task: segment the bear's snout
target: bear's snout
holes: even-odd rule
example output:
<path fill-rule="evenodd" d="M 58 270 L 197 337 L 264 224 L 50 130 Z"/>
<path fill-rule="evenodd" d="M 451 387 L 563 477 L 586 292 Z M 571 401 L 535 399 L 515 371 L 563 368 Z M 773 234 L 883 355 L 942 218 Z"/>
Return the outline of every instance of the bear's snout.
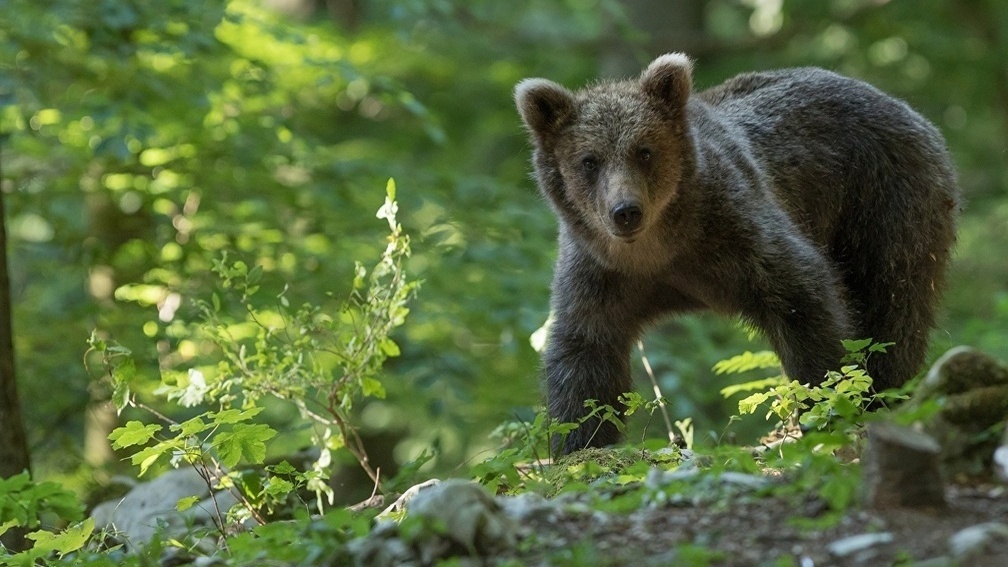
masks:
<path fill-rule="evenodd" d="M 619 203 L 612 208 L 610 212 L 610 218 L 618 234 L 622 236 L 628 236 L 640 229 L 643 219 L 643 210 L 642 206 L 638 201 L 632 200 L 627 200 Z"/>

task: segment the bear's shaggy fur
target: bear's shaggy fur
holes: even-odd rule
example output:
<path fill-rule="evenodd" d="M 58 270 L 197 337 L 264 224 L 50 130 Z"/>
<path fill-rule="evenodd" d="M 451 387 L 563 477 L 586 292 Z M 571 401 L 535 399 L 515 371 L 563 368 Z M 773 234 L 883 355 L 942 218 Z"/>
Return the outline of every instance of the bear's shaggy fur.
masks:
<path fill-rule="evenodd" d="M 559 218 L 559 255 L 552 288 L 553 321 L 544 358 L 549 413 L 564 422 L 584 417 L 586 398 L 619 408 L 618 395 L 631 389 L 629 351 L 645 327 L 666 315 L 703 309 L 741 317 L 767 335 L 789 377 L 818 384 L 828 370 L 838 368 L 843 351 L 840 339 L 868 338 L 895 343 L 886 354 L 873 357 L 868 367 L 878 389 L 902 385 L 922 366 L 955 230 L 959 196 L 953 164 L 940 132 L 907 105 L 862 82 L 819 69 L 805 68 L 743 74 L 703 92 L 692 92 L 692 62 L 683 54 L 668 54 L 655 59 L 636 80 L 602 82 L 575 92 L 545 79 L 527 79 L 516 85 L 515 100 L 534 147 L 534 165 L 539 186 Z M 620 438 L 615 426 L 588 421 L 566 439 L 563 451 L 613 443 Z"/>

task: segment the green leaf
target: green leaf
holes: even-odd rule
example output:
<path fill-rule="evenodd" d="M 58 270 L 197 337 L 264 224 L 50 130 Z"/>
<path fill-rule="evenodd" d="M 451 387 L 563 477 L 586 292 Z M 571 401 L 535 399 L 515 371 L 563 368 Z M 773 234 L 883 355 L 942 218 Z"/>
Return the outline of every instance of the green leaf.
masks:
<path fill-rule="evenodd" d="M 887 342 L 885 343 L 877 343 L 872 345 L 868 348 L 868 352 L 872 353 L 877 352 L 886 353 L 888 347 L 896 345 L 894 342 Z"/>
<path fill-rule="evenodd" d="M 107 348 L 107 342 L 97 336 L 97 330 L 93 329 L 87 342 L 88 345 L 95 350 L 100 353 L 104 353 Z"/>
<path fill-rule="evenodd" d="M 387 197 L 390 201 L 394 201 L 396 198 L 396 186 L 394 178 L 389 178 L 387 182 L 386 189 L 386 193 Z"/>
<path fill-rule="evenodd" d="M 134 379 L 137 373 L 135 363 L 132 358 L 127 358 L 114 367 L 112 374 L 112 379 L 116 384 L 123 383 L 129 385 Z"/>
<path fill-rule="evenodd" d="M 362 392 L 364 396 L 369 397 L 384 398 L 386 394 L 386 391 L 383 384 L 377 379 L 369 377 L 363 377 L 361 381 Z"/>
<path fill-rule="evenodd" d="M 131 463 L 140 467 L 139 476 L 143 476 L 149 468 L 152 465 L 164 454 L 172 447 L 166 444 L 159 444 L 145 448 L 131 456 Z"/>
<path fill-rule="evenodd" d="M 116 408 L 117 410 L 117 415 L 121 415 L 122 411 L 128 406 L 131 398 L 131 391 L 128 384 L 124 382 L 114 382 L 111 400 Z"/>
<path fill-rule="evenodd" d="M 627 393 L 620 394 L 618 400 L 627 407 L 625 407 L 624 414 L 627 416 L 633 415 L 636 411 L 645 405 L 646 403 L 642 395 L 637 392 L 627 392 Z"/>
<path fill-rule="evenodd" d="M 258 464 L 265 460 L 266 450 L 265 442 L 275 436 L 276 431 L 264 424 L 244 424 L 240 423 L 235 425 L 231 431 L 217 434 L 212 441 L 212 445 L 217 451 L 223 464 L 227 467 L 232 468 L 243 458 L 249 463 Z"/>
<path fill-rule="evenodd" d="M 367 269 L 359 262 L 355 262 L 353 286 L 354 289 L 362 289 L 365 285 L 365 279 L 367 275 Z"/>
<path fill-rule="evenodd" d="M 243 421 L 247 421 L 261 412 L 263 407 L 255 406 L 245 410 L 233 409 L 229 409 L 218 412 L 212 412 L 207 415 L 217 424 L 236 424 Z"/>
<path fill-rule="evenodd" d="M 285 479 L 275 478 L 271 478 L 266 488 L 266 493 L 274 497 L 284 496 L 293 491 L 295 487 L 293 483 Z"/>
<path fill-rule="evenodd" d="M 27 470 L 5 479 L 0 477 L 0 495 L 6 495 L 23 490 L 31 484 L 31 478 Z"/>
<path fill-rule="evenodd" d="M 170 426 L 172 430 L 177 431 L 184 436 L 193 436 L 203 432 L 212 427 L 214 425 L 204 421 L 202 415 L 198 415 L 179 424 Z"/>
<path fill-rule="evenodd" d="M 118 344 L 108 345 L 107 351 L 112 354 L 127 356 L 131 356 L 132 352 L 131 350 Z"/>
<path fill-rule="evenodd" d="M 841 341 L 844 348 L 851 353 L 859 352 L 869 347 L 872 343 L 872 338 L 865 338 L 867 339 L 855 340 L 843 340 Z"/>
<path fill-rule="evenodd" d="M 738 406 L 740 414 L 751 414 L 755 412 L 758 407 L 769 399 L 771 393 L 764 392 L 760 392 L 751 395 L 739 401 Z"/>
<path fill-rule="evenodd" d="M 398 346 L 391 338 L 385 337 L 381 342 L 379 346 L 382 353 L 389 357 L 396 357 L 400 355 L 400 350 Z"/>
<path fill-rule="evenodd" d="M 81 549 L 94 531 L 95 522 L 94 518 L 89 518 L 84 521 L 68 528 L 58 534 L 42 530 L 27 534 L 27 538 L 36 542 L 32 550 L 33 554 L 41 552 L 55 552 L 64 555 Z"/>
<path fill-rule="evenodd" d="M 122 362 L 115 366 L 112 372 L 112 380 L 113 386 L 112 401 L 116 408 L 119 415 L 129 404 L 131 396 L 131 385 L 135 379 L 137 373 L 135 363 L 132 358 L 126 358 Z"/>
<path fill-rule="evenodd" d="M 717 362 L 713 368 L 716 374 L 739 373 L 757 369 L 776 368 L 780 368 L 780 361 L 774 352 L 770 351 L 760 351 L 755 353 L 747 351 L 739 355 L 734 356 L 728 359 Z"/>
<path fill-rule="evenodd" d="M 782 375 L 773 377 L 736 384 L 729 385 L 719 390 L 723 397 L 728 398 L 738 393 L 757 390 L 764 390 L 775 387 L 784 385 L 787 381 Z"/>
<path fill-rule="evenodd" d="M 286 460 L 284 460 L 269 469 L 275 474 L 282 475 L 288 475 L 296 473 L 297 469 Z"/>
<path fill-rule="evenodd" d="M 153 424 L 145 425 L 139 421 L 133 420 L 128 422 L 125 426 L 117 428 L 110 433 L 108 437 L 114 449 L 120 449 L 136 445 L 141 445 L 146 443 L 156 434 L 161 431 L 162 426 L 158 424 Z"/>
<path fill-rule="evenodd" d="M 198 496 L 190 496 L 179 499 L 176 505 L 176 510 L 179 512 L 183 512 L 187 510 L 200 501 L 202 499 Z"/>
<path fill-rule="evenodd" d="M 252 285 L 258 283 L 261 279 L 263 272 L 263 266 L 258 264 L 249 270 L 246 280 L 248 285 Z"/>

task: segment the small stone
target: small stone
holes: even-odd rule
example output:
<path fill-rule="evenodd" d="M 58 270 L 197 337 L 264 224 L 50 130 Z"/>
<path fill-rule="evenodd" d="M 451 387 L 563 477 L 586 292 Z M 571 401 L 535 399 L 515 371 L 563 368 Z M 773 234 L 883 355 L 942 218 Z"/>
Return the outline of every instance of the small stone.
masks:
<path fill-rule="evenodd" d="M 955 559 L 962 560 L 977 556 L 996 549 L 1003 549 L 1008 543 L 1008 524 L 997 522 L 989 522 L 972 526 L 959 531 L 950 537 L 948 544 L 950 552 Z"/>
<path fill-rule="evenodd" d="M 999 478 L 1008 483 L 1008 423 L 1005 426 L 1005 433 L 1000 446 L 995 451 L 993 458 L 993 463 L 994 469 Z"/>
<path fill-rule="evenodd" d="M 855 555 L 877 546 L 886 544 L 892 542 L 894 538 L 892 534 L 888 532 L 880 533 L 869 533 L 850 536 L 830 543 L 827 547 L 828 552 L 838 558 L 843 558 Z"/>
<path fill-rule="evenodd" d="M 730 484 L 752 489 L 754 490 L 766 487 L 770 483 L 766 477 L 755 475 L 729 471 L 721 474 L 719 478 L 723 482 Z"/>
<path fill-rule="evenodd" d="M 700 470 L 694 466 L 681 466 L 674 470 L 668 471 L 655 467 L 650 468 L 645 478 L 645 486 L 650 489 L 655 490 L 659 489 L 670 483 L 695 477 L 700 474 Z"/>

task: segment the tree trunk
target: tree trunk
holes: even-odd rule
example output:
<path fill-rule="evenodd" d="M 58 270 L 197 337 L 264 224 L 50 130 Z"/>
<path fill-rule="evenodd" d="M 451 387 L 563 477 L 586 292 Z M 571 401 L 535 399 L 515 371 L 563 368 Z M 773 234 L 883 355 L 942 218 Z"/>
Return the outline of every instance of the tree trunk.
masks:
<path fill-rule="evenodd" d="M 940 446 L 932 437 L 911 428 L 887 422 L 871 422 L 868 427 L 868 441 L 862 459 L 866 503 L 873 508 L 888 508 L 895 507 L 941 509 L 946 507 L 944 485 L 940 470 Z"/>
<path fill-rule="evenodd" d="M 19 402 L 15 375 L 11 303 L 7 256 L 6 217 L 2 185 L 2 154 L 0 154 L 0 478 L 8 478 L 29 468 L 29 458 Z"/>
<path fill-rule="evenodd" d="M 4 202 L 2 163 L 2 149 L 3 135 L 0 133 L 0 478 L 8 478 L 29 469 L 30 462 L 18 396 L 15 376 L 11 302 L 7 258 L 6 217 Z M 0 536 L 3 544 L 9 551 L 17 551 L 24 548 L 23 530 L 13 529 Z"/>

